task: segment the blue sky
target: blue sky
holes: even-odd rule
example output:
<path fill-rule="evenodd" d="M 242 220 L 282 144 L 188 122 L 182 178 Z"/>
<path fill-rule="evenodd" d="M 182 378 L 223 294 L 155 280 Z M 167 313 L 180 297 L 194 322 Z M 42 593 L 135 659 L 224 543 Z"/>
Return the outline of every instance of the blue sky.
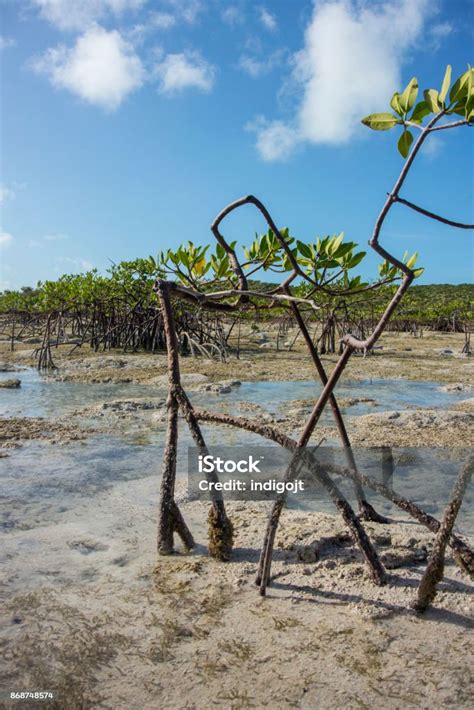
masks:
<path fill-rule="evenodd" d="M 448 62 L 457 76 L 473 61 L 474 0 L 315 0 L 268 0 L 264 2 L 209 0 L 0 0 L 1 20 L 0 56 L 2 71 L 0 288 L 13 288 L 95 267 L 103 272 L 112 262 L 148 255 L 188 240 L 203 244 L 211 239 L 209 223 L 225 204 L 249 192 L 264 200 L 276 222 L 304 241 L 345 230 L 347 238 L 365 245 L 385 196 L 404 163 L 396 150 L 397 132 L 375 133 L 360 125 L 360 118 L 370 112 L 387 110 L 387 100 L 416 74 L 422 88 L 439 86 Z M 407 198 L 448 217 L 473 223 L 473 130 L 465 127 L 431 136 L 402 193 Z M 473 234 L 432 222 L 400 206 L 388 218 L 382 240 L 396 253 L 420 251 L 419 264 L 426 267 L 423 283 L 472 281 L 473 271 Z M 222 224 L 228 235 L 244 243 L 265 225 L 249 206 Z M 375 278 L 377 259 L 370 257 L 364 267 L 364 277 Z"/>

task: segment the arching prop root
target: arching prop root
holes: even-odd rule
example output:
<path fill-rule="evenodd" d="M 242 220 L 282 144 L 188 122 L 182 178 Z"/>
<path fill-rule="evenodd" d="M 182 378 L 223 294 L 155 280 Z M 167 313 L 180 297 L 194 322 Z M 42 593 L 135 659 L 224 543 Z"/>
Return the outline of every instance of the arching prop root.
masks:
<path fill-rule="evenodd" d="M 208 550 L 210 555 L 222 561 L 229 561 L 233 546 L 233 527 L 231 522 L 226 513 L 224 502 L 220 498 L 212 501 L 208 516 Z M 194 441 L 196 445 L 204 456 L 208 453 L 206 445 L 195 412 L 189 399 L 180 385 L 176 390 L 176 396 L 182 413 L 187 423 Z M 207 474 L 208 479 L 217 482 L 219 478 L 215 472 Z"/>
<path fill-rule="evenodd" d="M 290 463 L 286 478 L 290 480 L 295 475 L 301 462 L 308 466 L 318 481 L 326 489 L 348 528 L 353 539 L 360 548 L 368 565 L 371 577 L 375 583 L 381 585 L 386 582 L 385 572 L 376 552 L 360 521 L 350 505 L 341 492 L 321 466 L 307 449 L 299 447 L 297 442 L 279 431 L 267 425 L 262 425 L 254 421 L 229 415 L 217 414 L 197 409 L 193 411 L 198 420 L 226 424 L 254 432 L 274 441 L 283 447 L 296 453 L 294 460 Z M 271 554 L 279 519 L 285 503 L 285 497 L 280 495 L 274 504 L 265 535 L 259 566 L 257 580 L 263 594 L 269 578 L 271 562 Z"/>
<path fill-rule="evenodd" d="M 443 578 L 446 547 L 450 538 L 457 515 L 461 506 L 465 491 L 471 479 L 474 468 L 474 457 L 471 457 L 461 471 L 456 482 L 449 502 L 445 510 L 435 541 L 433 549 L 429 557 L 426 569 L 419 586 L 416 600 L 411 604 L 417 611 L 424 612 L 433 601 L 436 595 L 437 585 Z"/>
<path fill-rule="evenodd" d="M 323 386 L 327 386 L 328 378 L 326 372 L 299 308 L 295 302 L 291 302 L 291 307 L 299 328 L 298 332 L 302 333 L 308 350 Z M 356 462 L 353 453 L 349 436 L 338 404 L 335 396 L 332 391 L 329 397 L 329 402 L 336 424 L 341 442 L 345 452 L 347 462 L 350 468 L 357 472 Z M 380 515 L 367 500 L 361 486 L 355 482 L 355 488 L 359 509 L 360 516 L 364 520 L 385 524 L 388 522 L 386 517 Z M 285 291 L 288 292 L 287 286 Z"/>
<path fill-rule="evenodd" d="M 381 585 L 386 584 L 386 574 L 375 550 L 362 525 L 355 515 L 354 511 L 341 492 L 322 469 L 313 467 L 314 472 L 319 480 L 328 491 L 335 505 L 340 511 L 345 522 L 348 526 L 354 541 L 358 544 L 365 559 L 374 583 Z M 320 396 L 316 402 L 296 445 L 296 450 L 304 455 L 307 446 L 316 426 L 327 403 L 333 396 L 333 391 L 343 371 L 352 352 L 352 346 L 346 346 L 344 351 L 329 378 L 327 378 Z M 269 518 L 263 544 L 257 580 L 260 580 L 260 595 L 265 595 L 270 576 L 271 564 L 275 537 L 280 518 L 284 505 L 284 498 L 282 497 L 275 502 Z M 287 477 L 291 479 L 297 473 L 292 460 L 287 472 Z M 345 453 L 350 451 L 350 441 Z"/>
<path fill-rule="evenodd" d="M 208 513 L 208 551 L 211 556 L 221 561 L 227 561 L 230 559 L 233 547 L 233 528 L 232 523 L 229 518 L 222 519 L 219 515 L 219 511 L 213 506 L 211 506 Z"/>
<path fill-rule="evenodd" d="M 168 370 L 167 433 L 163 459 L 158 532 L 158 552 L 164 555 L 172 554 L 174 550 L 174 532 L 178 533 L 187 549 L 194 547 L 194 541 L 174 499 L 175 491 L 178 437 L 178 415 L 180 409 L 188 425 L 195 444 L 205 453 L 207 449 L 204 439 L 192 406 L 181 385 L 178 349 L 179 348 L 173 316 L 168 285 L 165 281 L 157 281 L 156 290 L 160 300 L 168 355 Z M 212 501 L 209 517 L 209 553 L 220 560 L 229 560 L 233 542 L 232 525 L 226 514 L 223 501 Z"/>
<path fill-rule="evenodd" d="M 328 473 L 345 476 L 356 483 L 372 490 L 387 499 L 408 514 L 433 533 L 437 534 L 441 525 L 439 521 L 413 502 L 396 493 L 390 488 L 366 475 L 349 468 L 327 465 L 326 468 Z M 195 414 L 198 420 L 212 422 L 217 424 L 233 426 L 259 435 L 278 444 L 287 450 L 294 451 L 297 447 L 297 442 L 273 426 L 242 417 L 205 411 L 197 408 Z M 454 558 L 461 569 L 474 580 L 474 552 L 467 543 L 451 532 L 447 543 L 452 549 Z M 312 471 L 314 466 L 319 471 L 320 464 L 308 449 L 304 453 L 304 462 Z"/>

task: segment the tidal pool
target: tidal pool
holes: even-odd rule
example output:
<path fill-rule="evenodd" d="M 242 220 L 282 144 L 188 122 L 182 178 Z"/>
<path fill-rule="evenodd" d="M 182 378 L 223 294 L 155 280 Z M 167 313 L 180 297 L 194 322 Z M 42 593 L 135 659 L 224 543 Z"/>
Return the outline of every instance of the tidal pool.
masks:
<path fill-rule="evenodd" d="M 147 499 L 141 499 L 140 486 L 133 486 L 134 495 L 140 498 L 139 503 L 155 517 L 163 450 L 163 426 L 150 425 L 148 429 L 135 431 L 132 421 L 129 430 L 120 436 L 107 433 L 90 436 L 85 442 L 56 445 L 34 442 L 9 451 L 9 456 L 0 460 L 0 477 L 2 488 L 3 530 L 28 529 L 55 522 L 78 505 L 84 506 L 89 499 L 116 486 L 142 480 L 147 491 Z M 38 416 L 67 418 L 73 410 L 93 404 L 124 397 L 128 398 L 165 396 L 165 389 L 148 385 L 120 384 L 90 384 L 63 382 L 42 378 L 35 370 L 25 369 L 16 375 L 23 381 L 19 390 L 0 390 L 0 416 Z M 444 408 L 466 397 L 464 392 L 444 392 L 436 382 L 416 382 L 397 380 L 344 381 L 337 389 L 339 399 L 368 397 L 376 400 L 377 407 L 363 401 L 347 408 L 347 414 L 356 415 L 412 407 Z M 271 414 L 281 411 L 292 400 L 315 398 L 322 387 L 319 383 L 308 381 L 291 382 L 244 382 L 227 394 L 216 395 L 205 392 L 191 392 L 192 401 L 197 405 L 234 411 L 244 402 L 258 405 Z M 427 453 L 424 465 L 420 467 L 398 466 L 393 484 L 396 491 L 413 499 L 434 515 L 441 516 L 460 464 L 456 457 L 439 472 L 432 454 Z M 242 431 L 208 425 L 202 425 L 208 445 L 247 446 L 265 443 L 258 436 Z M 474 520 L 471 488 L 466 495 L 457 526 L 468 534 L 474 533 Z M 186 477 L 187 451 L 192 442 L 186 426 L 180 428 L 178 477 Z M 289 497 L 290 506 L 326 511 L 332 510 L 331 502 L 325 499 L 308 501 Z M 399 512 L 387 501 L 374 497 L 378 509 L 385 514 L 398 516 Z M 342 483 L 347 495 L 353 497 L 350 484 Z M 329 423 L 332 415 L 327 411 L 322 422 Z M 247 416 L 259 416 L 251 411 Z M 1 373 L 4 378 L 12 373 Z"/>
<path fill-rule="evenodd" d="M 89 383 L 65 382 L 42 376 L 36 369 L 26 368 L 17 373 L 0 373 L 0 379 L 20 378 L 22 383 L 19 389 L 1 389 L 0 394 L 0 416 L 60 416 L 81 407 L 119 398 L 150 397 L 167 394 L 164 386 L 126 383 Z M 375 411 L 380 412 L 389 410 L 424 407 L 432 408 L 447 407 L 466 398 L 466 392 L 445 392 L 437 382 L 422 382 L 399 379 L 342 380 L 336 388 L 336 396 L 342 400 L 347 399 L 370 398 L 376 400 L 376 409 L 368 402 L 359 402 L 346 409 L 353 415 L 360 415 Z M 232 388 L 230 393 L 221 395 L 199 392 L 190 392 L 193 401 L 201 406 L 220 401 L 229 403 L 247 402 L 260 405 L 273 414 L 284 404 L 293 400 L 316 398 L 322 387 L 318 381 L 309 381 L 242 382 L 240 386 Z"/>

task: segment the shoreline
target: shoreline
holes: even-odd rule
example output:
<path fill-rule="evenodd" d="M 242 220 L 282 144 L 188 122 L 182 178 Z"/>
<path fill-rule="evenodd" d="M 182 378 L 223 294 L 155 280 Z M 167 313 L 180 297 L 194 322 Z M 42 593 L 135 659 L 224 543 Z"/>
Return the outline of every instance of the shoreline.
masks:
<path fill-rule="evenodd" d="M 445 384 L 474 380 L 474 359 L 463 355 L 461 351 L 464 340 L 463 333 L 426 332 L 423 338 L 416 338 L 406 333 L 389 333 L 381 336 L 379 348 L 365 357 L 357 355 L 351 359 L 344 375 L 344 380 L 385 379 L 409 379 L 419 381 L 435 381 Z M 239 360 L 232 356 L 227 363 L 190 356 L 181 358 L 180 364 L 183 374 L 203 374 L 211 381 L 233 378 L 249 381 L 273 381 L 292 380 L 299 381 L 319 379 L 302 343 L 297 343 L 293 351 L 277 350 L 270 341 L 270 347 L 262 349 L 255 345 L 246 347 Z M 68 357 L 65 348 L 52 349 L 53 359 L 58 368 L 51 377 L 68 381 L 96 383 L 134 383 L 153 384 L 153 379 L 166 376 L 166 354 L 162 352 L 156 354 L 146 353 L 124 353 L 120 351 L 95 351 L 78 349 Z M 33 351 L 27 344 L 19 345 L 13 353 L 9 350 L 9 343 L 0 341 L 0 359 L 9 364 L 35 366 Z M 324 368 L 329 369 L 337 362 L 337 355 L 321 355 Z"/>

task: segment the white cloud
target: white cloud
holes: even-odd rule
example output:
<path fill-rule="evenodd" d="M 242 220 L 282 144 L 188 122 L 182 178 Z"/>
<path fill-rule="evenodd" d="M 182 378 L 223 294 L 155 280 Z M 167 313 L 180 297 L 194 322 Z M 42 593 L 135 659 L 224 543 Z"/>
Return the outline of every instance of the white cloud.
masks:
<path fill-rule="evenodd" d="M 239 60 L 239 66 L 242 70 L 253 78 L 257 78 L 262 75 L 266 73 L 266 62 L 257 59 L 248 55 L 242 55 Z"/>
<path fill-rule="evenodd" d="M 155 65 L 154 73 L 158 78 L 160 82 L 159 92 L 165 94 L 174 94 L 189 88 L 195 88 L 208 93 L 212 88 L 214 83 L 216 71 L 215 67 L 202 58 L 200 54 L 196 52 L 184 52 L 182 53 L 170 54 L 166 55 L 162 61 Z"/>
<path fill-rule="evenodd" d="M 0 51 L 16 46 L 16 40 L 13 38 L 2 35 L 0 35 Z"/>
<path fill-rule="evenodd" d="M 264 117 L 260 116 L 253 122 L 249 123 L 245 126 L 246 130 L 252 131 L 257 133 L 257 137 L 256 146 L 259 153 L 265 161 L 283 160 L 288 158 L 294 151 L 298 143 L 298 136 L 294 130 L 281 121 L 274 121 L 270 122 L 266 121 Z"/>
<path fill-rule="evenodd" d="M 54 87 L 67 89 L 89 103 L 97 105 L 106 110 L 113 111 L 121 104 L 128 94 L 141 86 L 145 78 L 145 72 L 141 61 L 131 45 L 123 39 L 118 30 L 108 31 L 96 25 L 79 37 L 73 47 L 60 46 L 48 49 L 44 55 L 33 63 L 33 70 L 48 76 Z"/>
<path fill-rule="evenodd" d="M 161 0 L 161 10 L 152 10 L 141 15 L 139 21 L 134 25 L 124 30 L 124 34 L 127 36 L 136 44 L 143 42 L 146 37 L 157 31 L 165 31 L 184 23 L 190 25 L 194 24 L 197 20 L 204 7 L 203 3 L 199 0 Z M 145 3 L 149 0 L 141 0 Z"/>
<path fill-rule="evenodd" d="M 242 13 L 240 9 L 236 6 L 230 5 L 223 10 L 221 14 L 222 21 L 227 25 L 234 26 L 242 23 L 244 18 Z"/>
<path fill-rule="evenodd" d="M 111 14 L 118 16 L 129 10 L 136 10 L 143 6 L 147 0 L 32 0 L 40 11 L 41 16 L 61 30 L 84 30 L 88 28 L 94 23 Z"/>
<path fill-rule="evenodd" d="M 271 13 L 265 8 L 261 7 L 259 10 L 259 18 L 261 23 L 265 29 L 272 32 L 277 29 L 277 22 L 275 16 Z"/>
<path fill-rule="evenodd" d="M 294 56 L 293 81 L 299 93 L 295 116 L 286 125 L 280 121 L 261 121 L 257 133 L 257 147 L 264 160 L 285 159 L 296 145 L 307 142 L 314 143 L 340 144 L 349 141 L 358 129 L 361 117 L 372 112 L 383 110 L 393 91 L 401 88 L 401 67 L 409 49 L 414 46 L 420 34 L 429 11 L 429 0 L 404 0 L 388 1 L 375 5 L 369 2 L 353 0 L 328 0 L 315 2 L 313 16 L 306 30 L 304 48 Z"/>
<path fill-rule="evenodd" d="M 439 48 L 444 40 L 454 32 L 454 28 L 452 24 L 446 21 L 433 25 L 430 29 L 429 35 L 431 38 L 431 48 L 434 50 Z"/>
<path fill-rule="evenodd" d="M 0 184 L 0 204 L 2 204 L 9 200 L 13 200 L 15 198 L 16 194 L 13 190 L 4 184 Z"/>
<path fill-rule="evenodd" d="M 149 15 L 148 22 L 153 28 L 162 29 L 168 29 L 172 27 L 176 24 L 177 20 L 176 16 L 170 13 L 162 12 L 154 12 Z"/>
<path fill-rule="evenodd" d="M 177 16 L 185 22 L 189 24 L 195 23 L 199 15 L 204 10 L 204 6 L 201 0 L 166 0 L 167 4 L 173 9 Z"/>
<path fill-rule="evenodd" d="M 253 78 L 258 78 L 267 74 L 282 63 L 284 56 L 284 50 L 276 50 L 276 51 L 268 55 L 263 59 L 247 54 L 241 56 L 239 60 L 239 67 L 246 73 Z"/>
<path fill-rule="evenodd" d="M 14 240 L 13 236 L 9 233 L 4 231 L 0 231 L 0 247 L 6 247 L 10 245 L 11 245 Z"/>
<path fill-rule="evenodd" d="M 176 15 L 166 12 L 151 12 L 145 17 L 143 22 L 136 24 L 125 32 L 126 36 L 136 45 L 142 43 L 145 38 L 157 31 L 169 30 L 177 24 L 178 20 Z"/>

